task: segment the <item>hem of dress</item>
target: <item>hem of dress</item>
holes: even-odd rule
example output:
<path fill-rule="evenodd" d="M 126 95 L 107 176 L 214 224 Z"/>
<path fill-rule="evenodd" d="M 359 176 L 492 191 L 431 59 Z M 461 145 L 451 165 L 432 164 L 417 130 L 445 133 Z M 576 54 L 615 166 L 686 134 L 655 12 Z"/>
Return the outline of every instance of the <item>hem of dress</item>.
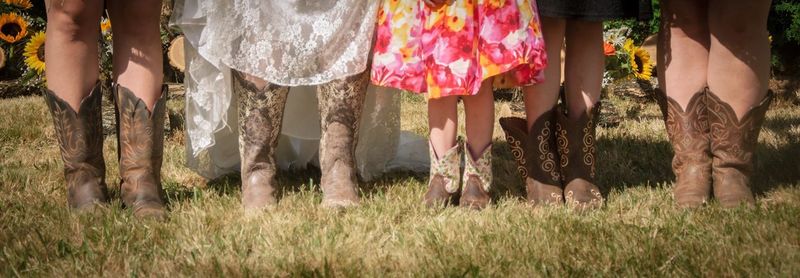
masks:
<path fill-rule="evenodd" d="M 545 17 L 557 18 L 573 20 L 598 21 L 620 20 L 625 19 L 634 19 L 640 21 L 648 20 L 652 18 L 652 13 L 645 13 L 637 15 L 617 14 L 613 13 L 607 14 L 591 14 L 571 13 L 560 11 L 550 11 L 539 9 L 540 16 Z"/>
<path fill-rule="evenodd" d="M 255 74 L 232 67 L 226 63 L 226 66 L 230 67 L 233 70 L 239 71 L 249 75 L 251 75 L 261 79 L 268 83 L 277 85 L 282 86 L 290 87 L 307 86 L 315 86 L 329 83 L 330 82 L 343 79 L 363 73 L 368 70 L 366 64 L 358 67 L 353 72 L 349 71 L 345 73 L 341 74 L 334 75 L 330 77 L 325 78 L 315 82 L 307 82 L 299 80 L 292 82 L 280 82 L 272 80 L 267 77 L 262 77 L 259 75 Z"/>

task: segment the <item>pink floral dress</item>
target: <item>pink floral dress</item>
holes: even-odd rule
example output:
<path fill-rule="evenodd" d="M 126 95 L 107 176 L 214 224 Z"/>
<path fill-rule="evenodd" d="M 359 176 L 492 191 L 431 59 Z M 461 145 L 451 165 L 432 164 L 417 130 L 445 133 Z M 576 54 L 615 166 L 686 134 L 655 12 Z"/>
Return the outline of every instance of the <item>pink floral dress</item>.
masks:
<path fill-rule="evenodd" d="M 505 81 L 514 85 L 529 85 L 543 81 L 543 70 L 546 65 L 546 55 L 535 0 L 457 0 L 438 9 L 432 9 L 419 0 L 383 0 L 378 14 L 377 33 L 371 76 L 373 83 L 380 86 L 393 87 L 420 93 L 427 92 L 429 98 L 477 94 L 482 82 L 502 73 Z"/>

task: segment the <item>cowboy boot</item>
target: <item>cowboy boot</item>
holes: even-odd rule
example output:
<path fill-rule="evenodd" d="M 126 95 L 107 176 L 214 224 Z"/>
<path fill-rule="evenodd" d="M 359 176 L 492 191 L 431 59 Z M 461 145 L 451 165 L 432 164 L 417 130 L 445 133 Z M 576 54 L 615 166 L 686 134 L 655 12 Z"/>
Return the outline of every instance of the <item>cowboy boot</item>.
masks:
<path fill-rule="evenodd" d="M 267 208 L 276 204 L 275 190 L 277 167 L 275 152 L 278 144 L 285 104 L 288 96 L 289 87 L 272 84 L 267 84 L 261 87 L 247 80 L 243 73 L 233 71 L 233 91 L 238 95 L 239 125 L 239 148 L 241 160 L 242 204 L 245 212 L 252 212 Z"/>
<path fill-rule="evenodd" d="M 460 170 L 463 145 L 459 139 L 455 146 L 448 150 L 441 156 L 438 155 L 431 144 L 429 142 L 430 164 L 430 173 L 428 185 L 428 190 L 425 194 L 423 200 L 427 207 L 432 207 L 451 204 L 455 201 L 453 197 L 457 194 L 461 183 L 461 174 Z"/>
<path fill-rule="evenodd" d="M 97 204 L 108 202 L 108 194 L 105 182 L 105 168 L 103 154 L 103 139 L 101 105 L 102 94 L 98 83 L 94 87 L 89 95 L 83 99 L 78 111 L 74 111 L 66 102 L 49 90 L 44 90 L 43 94 L 52 116 L 56 135 L 59 143 L 64 169 L 65 180 L 67 188 L 67 200 L 70 207 L 80 211 L 93 209 Z"/>
<path fill-rule="evenodd" d="M 166 216 L 164 194 L 161 183 L 161 168 L 163 155 L 164 121 L 168 90 L 166 85 L 162 86 L 161 96 L 154 105 L 152 111 L 148 110 L 147 105 L 130 90 L 116 83 L 113 87 L 116 107 L 118 151 L 121 198 L 124 204 L 131 209 L 136 217 L 150 217 L 162 219 Z"/>
<path fill-rule="evenodd" d="M 492 147 L 490 143 L 481 153 L 477 159 L 473 158 L 468 148 L 464 151 L 465 155 L 465 168 L 462 179 L 464 184 L 459 203 L 460 206 L 480 210 L 485 208 L 490 203 L 490 197 L 489 193 L 492 183 L 493 178 L 492 173 Z"/>
<path fill-rule="evenodd" d="M 708 119 L 706 105 L 706 96 L 705 90 L 698 92 L 692 97 L 684 110 L 677 102 L 660 91 L 656 94 L 664 117 L 667 133 L 674 151 L 672 166 L 676 179 L 675 185 L 673 189 L 674 198 L 679 207 L 690 208 L 696 208 L 706 203 L 711 193 L 711 166 L 712 162 L 709 137 Z"/>
<path fill-rule="evenodd" d="M 773 96 L 771 90 L 759 104 L 751 108 L 740 120 L 730 105 L 722 100 L 709 90 L 707 94 L 708 118 L 710 129 L 711 152 L 713 156 L 712 168 L 713 188 L 714 195 L 723 207 L 729 208 L 744 204 L 753 205 L 755 201 L 751 189 L 751 180 L 754 170 L 755 152 L 761 127 Z"/>
<path fill-rule="evenodd" d="M 603 200 L 600 190 L 595 183 L 596 169 L 595 165 L 596 157 L 595 138 L 596 122 L 600 109 L 600 102 L 597 102 L 593 107 L 583 112 L 578 119 L 570 119 L 564 112 L 557 112 L 556 131 L 560 157 L 560 164 L 565 186 L 564 191 L 565 202 L 570 206 L 580 209 L 593 209 L 602 206 Z"/>
<path fill-rule="evenodd" d="M 514 117 L 501 118 L 499 122 L 506 135 L 507 141 L 511 148 L 514 157 L 518 165 L 517 169 L 525 181 L 528 202 L 534 205 L 551 204 L 558 204 L 563 203 L 563 191 L 561 187 L 561 178 L 557 154 L 557 147 L 555 143 L 554 129 L 555 119 L 552 110 L 541 115 L 534 123 L 530 130 L 527 129 L 527 123 L 525 119 Z"/>
<path fill-rule="evenodd" d="M 359 201 L 357 190 L 357 174 L 355 162 L 355 148 L 357 143 L 358 127 L 370 74 L 366 72 L 320 85 L 318 95 L 321 120 L 321 133 L 319 158 L 321 171 L 321 180 L 320 184 L 323 194 L 322 206 L 334 208 L 357 205 Z"/>

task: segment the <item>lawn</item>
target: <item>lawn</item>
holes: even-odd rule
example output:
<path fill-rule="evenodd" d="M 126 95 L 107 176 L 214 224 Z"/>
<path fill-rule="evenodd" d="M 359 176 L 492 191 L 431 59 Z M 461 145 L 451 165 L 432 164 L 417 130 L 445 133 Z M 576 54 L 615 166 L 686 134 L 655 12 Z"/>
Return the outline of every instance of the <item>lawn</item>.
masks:
<path fill-rule="evenodd" d="M 280 204 L 275 208 L 258 216 L 246 216 L 241 212 L 238 174 L 208 182 L 184 167 L 183 134 L 180 130 L 170 132 L 166 141 L 163 175 L 170 206 L 170 218 L 165 222 L 136 219 L 116 201 L 96 214 L 76 215 L 67 210 L 62 165 L 50 117 L 40 96 L 0 99 L 0 270 L 2 276 L 367 276 L 799 276 L 800 268 L 800 108 L 786 98 L 772 105 L 759 142 L 756 187 L 758 196 L 756 208 L 723 209 L 714 203 L 695 211 L 676 208 L 671 196 L 670 148 L 658 108 L 652 103 L 612 96 L 611 101 L 624 116 L 618 126 L 600 128 L 598 137 L 600 182 L 608 201 L 603 209 L 581 214 L 562 207 L 530 208 L 522 199 L 524 191 L 499 125 L 495 130 L 493 207 L 479 212 L 457 208 L 427 209 L 419 203 L 427 182 L 426 174 L 394 173 L 361 185 L 363 205 L 342 212 L 320 208 L 319 170 L 280 173 Z M 405 95 L 403 102 L 403 128 L 422 134 L 426 131 L 424 99 Z M 112 135 L 105 140 L 107 179 L 113 196 L 117 196 L 116 141 Z M 508 99 L 496 103 L 498 117 L 518 113 Z M 181 110 L 183 99 L 175 98 L 168 103 L 175 116 Z"/>

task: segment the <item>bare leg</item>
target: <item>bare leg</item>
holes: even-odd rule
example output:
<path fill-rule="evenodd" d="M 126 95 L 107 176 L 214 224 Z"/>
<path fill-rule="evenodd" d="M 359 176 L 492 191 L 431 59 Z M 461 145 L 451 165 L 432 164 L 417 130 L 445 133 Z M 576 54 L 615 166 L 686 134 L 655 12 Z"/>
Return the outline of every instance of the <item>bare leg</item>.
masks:
<path fill-rule="evenodd" d="M 708 20 L 711 37 L 711 43 L 708 61 L 708 81 L 709 89 L 723 101 L 731 105 L 739 119 L 753 106 L 757 105 L 767 93 L 770 63 L 770 52 L 766 27 L 768 14 L 771 1 L 764 0 L 750 1 L 726 1 L 712 0 L 709 4 L 715 8 L 709 10 Z"/>
<path fill-rule="evenodd" d="M 523 88 L 528 130 L 532 127 L 535 121 L 544 113 L 551 110 L 558 101 L 559 91 L 561 84 L 561 51 L 564 39 L 566 21 L 563 19 L 547 17 L 542 17 L 542 31 L 546 45 L 546 49 L 548 60 L 548 66 L 544 69 L 545 78 L 544 82 L 531 86 L 527 86 Z"/>
<path fill-rule="evenodd" d="M 662 90 L 682 107 L 685 108 L 692 96 L 707 86 L 708 78 L 707 74 L 710 42 L 707 15 L 709 10 L 707 1 L 681 0 L 670 0 L 662 2 L 662 25 L 658 47 L 658 72 L 659 84 Z"/>
<path fill-rule="evenodd" d="M 438 156 L 439 160 L 444 153 L 456 146 L 456 137 L 458 124 L 457 107 L 458 97 L 445 97 L 441 98 L 428 100 L 428 114 L 430 134 L 430 142 L 433 149 Z"/>
<path fill-rule="evenodd" d="M 78 110 L 81 102 L 90 92 L 97 80 L 99 75 L 98 56 L 99 22 L 101 14 L 102 0 L 83 0 L 79 1 L 47 1 L 47 14 L 48 18 L 45 49 L 45 58 L 47 62 L 46 75 L 48 89 L 52 90 L 58 97 L 66 101 L 74 110 Z"/>
<path fill-rule="evenodd" d="M 492 84 L 491 79 L 483 82 L 477 95 L 463 97 L 466 117 L 465 118 L 465 126 L 467 138 L 467 151 L 476 159 L 492 142 L 494 122 L 494 106 L 492 90 Z"/>
<path fill-rule="evenodd" d="M 148 109 L 152 110 L 154 104 L 160 98 L 163 79 L 163 65 L 159 26 L 161 6 L 161 0 L 142 0 L 138 1 L 109 1 L 109 7 L 114 35 L 114 46 L 113 65 L 115 82 L 129 89 L 146 103 Z"/>
<path fill-rule="evenodd" d="M 602 83 L 604 64 L 602 33 L 602 22 L 594 22 L 569 20 L 566 29 L 565 86 L 569 115 L 571 119 L 578 119 L 583 112 L 589 109 L 599 101 Z"/>

